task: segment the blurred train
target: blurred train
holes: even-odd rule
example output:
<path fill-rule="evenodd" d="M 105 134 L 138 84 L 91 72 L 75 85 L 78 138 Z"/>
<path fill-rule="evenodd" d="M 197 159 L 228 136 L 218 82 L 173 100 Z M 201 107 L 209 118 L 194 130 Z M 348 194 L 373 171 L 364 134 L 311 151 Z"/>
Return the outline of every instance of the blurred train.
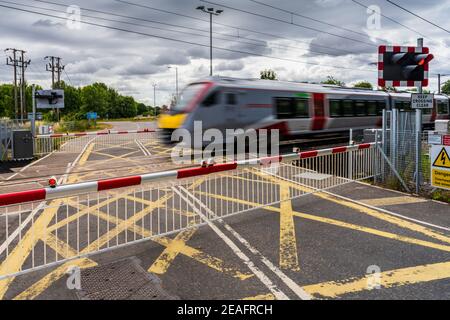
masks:
<path fill-rule="evenodd" d="M 180 128 L 193 132 L 195 121 L 202 121 L 203 130 L 214 128 L 223 132 L 227 129 L 278 129 L 283 140 L 328 133 L 347 133 L 349 129 L 360 130 L 379 127 L 382 125 L 382 113 L 384 109 L 389 110 L 396 108 L 403 110 L 411 110 L 411 93 L 393 93 L 335 86 L 264 80 L 252 80 L 218 77 L 213 77 L 206 80 L 193 83 L 184 89 L 177 104 L 168 113 L 161 116 L 158 124 L 163 133 L 164 140 L 170 142 L 173 131 Z M 435 95 L 435 108 L 423 111 L 423 124 L 425 128 L 433 128 L 435 119 L 449 119 L 449 98 L 444 95 Z"/>

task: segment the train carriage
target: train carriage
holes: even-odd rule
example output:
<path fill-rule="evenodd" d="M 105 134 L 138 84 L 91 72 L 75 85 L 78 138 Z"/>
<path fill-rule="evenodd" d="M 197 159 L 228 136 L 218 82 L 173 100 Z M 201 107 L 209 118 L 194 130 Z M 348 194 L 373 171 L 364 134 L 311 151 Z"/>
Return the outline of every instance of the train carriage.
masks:
<path fill-rule="evenodd" d="M 182 128 L 193 133 L 195 122 L 201 121 L 203 130 L 212 129 L 217 129 L 224 133 L 229 129 L 278 129 L 283 139 L 329 133 L 348 132 L 350 128 L 358 130 L 380 127 L 382 123 L 382 113 L 384 109 L 397 108 L 403 110 L 411 110 L 411 95 L 407 93 L 391 93 L 364 89 L 346 88 L 335 86 L 264 80 L 251 80 L 217 77 L 191 84 L 183 92 L 177 105 L 172 108 L 169 113 L 161 116 L 159 120 L 159 127 L 163 130 L 165 139 L 170 140 L 171 134 L 175 129 Z M 434 109 L 424 111 L 423 118 L 424 126 L 431 128 L 436 119 L 449 119 L 449 100 L 447 96 L 441 95 L 436 95 Z"/>

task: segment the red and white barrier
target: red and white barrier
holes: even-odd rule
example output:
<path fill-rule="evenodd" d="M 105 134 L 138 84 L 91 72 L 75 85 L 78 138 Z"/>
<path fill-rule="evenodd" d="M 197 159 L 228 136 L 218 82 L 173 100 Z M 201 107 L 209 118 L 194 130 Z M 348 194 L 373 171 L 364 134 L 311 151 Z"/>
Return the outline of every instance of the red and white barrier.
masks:
<path fill-rule="evenodd" d="M 94 136 L 115 135 L 133 134 L 148 133 L 153 133 L 157 131 L 153 129 L 141 129 L 143 130 L 139 130 L 117 131 L 110 131 L 91 132 L 75 133 L 61 134 L 39 135 L 36 137 L 41 138 L 54 138 L 69 137 L 73 137 Z"/>
<path fill-rule="evenodd" d="M 344 153 L 352 151 L 368 149 L 376 144 L 366 144 L 303 152 L 264 158 L 238 161 L 237 162 L 220 164 L 208 164 L 205 162 L 202 166 L 177 170 L 133 176 L 89 182 L 45 188 L 27 191 L 10 193 L 0 195 L 0 207 L 4 206 L 15 205 L 31 202 L 50 200 L 67 197 L 72 197 L 77 195 L 116 189 L 141 185 L 150 182 L 172 178 L 183 179 L 195 177 L 234 170 L 240 167 L 259 165 L 265 166 L 286 161 L 300 160 L 335 154 Z"/>

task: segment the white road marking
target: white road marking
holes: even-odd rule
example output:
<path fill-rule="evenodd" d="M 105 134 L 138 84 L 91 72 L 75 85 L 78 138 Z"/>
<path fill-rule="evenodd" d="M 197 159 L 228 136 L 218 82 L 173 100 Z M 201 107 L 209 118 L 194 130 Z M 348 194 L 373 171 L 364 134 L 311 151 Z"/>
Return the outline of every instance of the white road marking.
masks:
<path fill-rule="evenodd" d="M 312 296 L 310 295 L 291 279 L 281 270 L 277 267 L 268 259 L 263 255 L 245 239 L 237 232 L 230 226 L 221 219 L 219 219 L 219 222 L 224 225 L 225 228 L 242 244 L 251 252 L 260 259 L 262 263 L 266 265 L 270 270 L 282 280 L 284 284 L 290 288 L 300 299 L 305 300 L 311 300 Z M 187 194 L 210 214 L 213 216 L 216 216 L 214 212 L 210 209 L 196 197 L 186 189 L 180 186 L 179 188 Z"/>
<path fill-rule="evenodd" d="M 213 223 L 188 199 L 177 189 L 173 187 L 173 191 L 179 195 L 183 200 L 190 204 L 192 208 L 205 222 L 232 250 L 254 274 L 270 291 L 278 300 L 289 300 L 289 297 L 285 294 L 250 260 L 248 256 L 243 253 L 232 240 L 228 237 Z M 184 187 L 178 187 L 185 192 L 189 193 Z"/>
<path fill-rule="evenodd" d="M 43 209 L 43 208 L 47 201 L 43 201 L 38 205 L 22 223 L 2 244 L 0 247 L 0 256 L 8 248 L 10 244 L 20 233 L 28 224 L 29 222 L 33 220 L 35 216 L 39 211 Z M 97 138 L 92 138 L 77 157 L 74 162 L 68 164 L 65 174 L 58 179 L 58 186 L 66 182 L 68 175 L 73 169 L 80 159 L 83 154 L 86 150 L 92 141 Z"/>

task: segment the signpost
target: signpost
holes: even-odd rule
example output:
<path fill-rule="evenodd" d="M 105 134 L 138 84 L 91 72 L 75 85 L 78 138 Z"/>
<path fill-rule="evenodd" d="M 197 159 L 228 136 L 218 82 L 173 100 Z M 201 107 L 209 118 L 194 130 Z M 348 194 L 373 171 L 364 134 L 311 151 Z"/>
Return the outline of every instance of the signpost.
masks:
<path fill-rule="evenodd" d="M 448 146 L 450 146 L 450 135 L 445 135 L 443 138 L 443 145 Z"/>
<path fill-rule="evenodd" d="M 434 94 L 426 94 L 418 93 L 416 94 L 412 94 L 412 96 L 411 105 L 413 109 L 432 109 L 434 105 Z"/>
<path fill-rule="evenodd" d="M 64 109 L 64 90 L 40 90 L 35 93 L 36 104 L 38 109 Z"/>
<path fill-rule="evenodd" d="M 445 146 L 439 145 L 441 146 L 433 146 L 431 153 L 431 164 L 432 164 L 431 168 L 432 186 L 443 189 L 450 190 L 450 146 Z"/>
<path fill-rule="evenodd" d="M 424 47 L 423 39 L 418 39 L 416 47 L 396 46 L 389 46 L 383 45 L 379 47 L 378 82 L 380 87 L 417 87 L 419 94 L 413 94 L 412 99 L 412 105 L 416 112 L 416 193 L 419 194 L 421 181 L 420 171 L 422 127 L 422 109 L 433 109 L 433 95 L 423 94 L 422 89 L 429 85 L 429 64 L 434 58 L 427 47 Z"/>

